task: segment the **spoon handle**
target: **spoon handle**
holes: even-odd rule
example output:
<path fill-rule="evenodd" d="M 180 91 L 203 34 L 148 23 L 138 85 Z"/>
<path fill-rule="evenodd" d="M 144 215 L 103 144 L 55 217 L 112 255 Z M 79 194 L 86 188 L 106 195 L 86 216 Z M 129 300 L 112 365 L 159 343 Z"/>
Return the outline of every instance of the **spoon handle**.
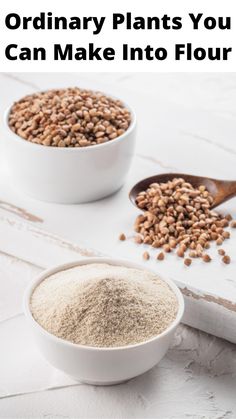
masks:
<path fill-rule="evenodd" d="M 215 205 L 213 206 L 216 206 L 236 196 L 236 181 L 217 181 L 218 185 L 218 193 L 215 201 Z"/>

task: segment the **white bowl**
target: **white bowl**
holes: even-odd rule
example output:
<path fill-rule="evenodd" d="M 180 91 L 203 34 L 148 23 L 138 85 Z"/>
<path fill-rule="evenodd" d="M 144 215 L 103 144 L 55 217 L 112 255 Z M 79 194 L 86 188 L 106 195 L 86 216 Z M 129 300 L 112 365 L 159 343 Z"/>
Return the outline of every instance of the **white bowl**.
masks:
<path fill-rule="evenodd" d="M 182 294 L 174 283 L 170 280 L 164 279 L 174 292 L 177 298 L 179 306 L 177 315 L 175 319 L 168 328 L 159 335 L 147 341 L 133 345 L 113 348 L 104 348 L 92 347 L 75 344 L 57 337 L 51 334 L 41 327 L 33 318 L 30 308 L 30 302 L 31 296 L 34 290 L 39 283 L 49 276 L 59 271 L 67 269 L 72 267 L 90 263 L 104 263 L 140 269 L 144 267 L 128 261 L 106 258 L 91 258 L 72 263 L 68 263 L 43 272 L 26 290 L 24 301 L 24 311 L 30 325 L 38 346 L 40 350 L 49 363 L 56 367 L 75 379 L 89 384 L 104 385 L 114 384 L 122 382 L 144 373 L 160 361 L 167 351 L 176 329 L 181 320 L 184 310 L 184 302 Z"/>
<path fill-rule="evenodd" d="M 97 145 L 80 148 L 71 148 L 51 147 L 33 143 L 26 140 L 15 134 L 10 128 L 8 124 L 9 113 L 11 108 L 7 109 L 4 117 L 5 133 L 4 140 L 5 150 L 9 171 L 11 175 L 13 185 L 17 186 L 28 195 L 34 198 L 44 201 L 69 204 L 87 202 L 97 200 L 105 197 L 115 192 L 123 185 L 130 166 L 134 151 L 136 124 L 136 117 L 133 110 L 125 104 L 124 105 L 130 110 L 132 119 L 129 128 L 124 134 L 109 142 Z"/>

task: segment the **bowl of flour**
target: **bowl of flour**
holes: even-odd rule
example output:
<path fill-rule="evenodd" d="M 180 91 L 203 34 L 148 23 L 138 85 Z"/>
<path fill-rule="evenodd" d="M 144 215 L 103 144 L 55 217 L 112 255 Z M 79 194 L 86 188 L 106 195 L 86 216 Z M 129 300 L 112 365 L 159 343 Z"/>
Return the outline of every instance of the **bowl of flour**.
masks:
<path fill-rule="evenodd" d="M 182 295 L 174 283 L 161 277 L 154 272 L 143 268 L 131 262 L 106 258 L 90 258 L 90 259 L 58 266 L 42 273 L 30 286 L 26 291 L 24 303 L 26 317 L 28 319 L 37 344 L 44 357 L 54 366 L 79 381 L 92 384 L 103 385 L 120 383 L 143 373 L 150 369 L 162 359 L 168 348 L 177 326 L 181 320 L 184 309 L 184 303 Z"/>

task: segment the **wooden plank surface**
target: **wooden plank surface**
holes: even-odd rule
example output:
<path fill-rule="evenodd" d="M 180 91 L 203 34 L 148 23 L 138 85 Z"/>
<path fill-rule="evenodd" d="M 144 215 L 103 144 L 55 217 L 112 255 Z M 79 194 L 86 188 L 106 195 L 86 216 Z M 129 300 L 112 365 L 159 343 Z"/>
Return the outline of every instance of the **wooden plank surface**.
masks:
<path fill-rule="evenodd" d="M 221 178 L 235 178 L 235 160 L 236 150 L 235 139 L 236 129 L 234 120 L 235 112 L 235 97 L 232 93 L 232 87 L 236 85 L 236 76 L 208 75 L 185 76 L 181 75 L 170 76 L 158 75 L 132 74 L 92 75 L 14 74 L 0 76 L 0 87 L 2 95 L 0 106 L 0 112 L 15 99 L 29 92 L 50 87 L 77 84 L 110 92 L 122 98 L 135 107 L 138 117 L 138 135 L 136 153 L 131 171 L 124 187 L 120 192 L 113 196 L 95 203 L 69 206 L 44 203 L 30 199 L 14 188 L 14 184 L 9 178 L 3 155 L 1 161 L 0 196 L 0 249 L 44 267 L 79 255 L 73 246 L 85 252 L 91 248 L 97 253 L 128 258 L 142 263 L 142 253 L 145 248 L 134 245 L 132 226 L 138 212 L 130 203 L 127 197 L 129 189 L 138 179 L 158 173 L 172 170 Z M 205 265 L 200 261 L 196 261 L 190 269 L 183 266 L 175 256 L 170 255 L 165 263 L 158 263 L 153 259 L 147 264 L 163 275 L 170 277 L 176 281 L 185 295 L 187 306 L 184 322 L 232 341 L 236 343 L 236 283 L 235 256 L 236 232 L 232 232 L 234 237 L 223 246 L 232 258 L 232 264 L 224 267 L 217 257 L 210 265 Z M 236 217 L 235 204 L 232 200 L 222 208 Z M 125 232 L 129 239 L 124 243 L 120 243 L 117 238 L 120 232 Z M 61 242 L 71 243 L 61 248 Z M 216 249 L 212 248 L 212 254 L 216 255 Z M 1 125 L 0 132 L 4 135 Z M 43 228 L 44 233 L 38 233 Z"/>

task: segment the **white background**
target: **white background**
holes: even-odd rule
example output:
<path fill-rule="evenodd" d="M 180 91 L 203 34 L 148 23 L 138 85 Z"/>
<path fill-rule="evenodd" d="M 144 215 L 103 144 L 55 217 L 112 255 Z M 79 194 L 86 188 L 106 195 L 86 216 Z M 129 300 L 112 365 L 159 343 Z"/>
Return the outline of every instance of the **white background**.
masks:
<path fill-rule="evenodd" d="M 53 71 L 110 71 L 210 71 L 235 71 L 236 55 L 234 48 L 236 41 L 236 34 L 234 23 L 235 1 L 204 0 L 192 1 L 187 0 L 149 1 L 120 0 L 116 2 L 103 0 L 77 1 L 54 1 L 42 0 L 38 2 L 26 0 L 9 0 L 0 4 L 0 71 Z M 9 13 L 17 13 L 23 16 L 36 16 L 41 12 L 50 12 L 55 16 L 64 16 L 68 17 L 75 16 L 105 16 L 106 20 L 102 32 L 98 35 L 93 35 L 92 30 L 63 30 L 59 31 L 49 30 L 10 30 L 5 27 L 5 16 Z M 125 26 L 121 26 L 117 31 L 112 30 L 112 13 L 132 12 L 133 16 L 156 16 L 161 17 L 166 14 L 172 17 L 181 15 L 183 26 L 181 30 L 125 30 Z M 112 61 L 53 61 L 53 43 L 59 43 L 63 44 L 73 43 L 75 47 L 86 47 L 89 42 L 93 42 L 99 47 L 112 47 L 116 49 L 116 59 Z M 233 51 L 229 55 L 229 61 L 188 61 L 184 58 L 179 61 L 174 61 L 174 44 L 192 42 L 195 47 L 214 47 L 219 46 L 232 47 Z M 168 51 L 168 59 L 164 61 L 137 61 L 129 62 L 121 60 L 121 47 L 123 43 L 127 43 L 131 46 L 144 48 L 149 44 L 155 47 L 165 47 Z M 15 43 L 22 47 L 43 47 L 47 49 L 47 61 L 10 61 L 5 58 L 5 46 L 11 43 Z M 232 16 L 232 30 L 208 30 L 203 28 L 193 31 L 191 21 L 187 13 L 203 13 L 204 17 Z"/>

